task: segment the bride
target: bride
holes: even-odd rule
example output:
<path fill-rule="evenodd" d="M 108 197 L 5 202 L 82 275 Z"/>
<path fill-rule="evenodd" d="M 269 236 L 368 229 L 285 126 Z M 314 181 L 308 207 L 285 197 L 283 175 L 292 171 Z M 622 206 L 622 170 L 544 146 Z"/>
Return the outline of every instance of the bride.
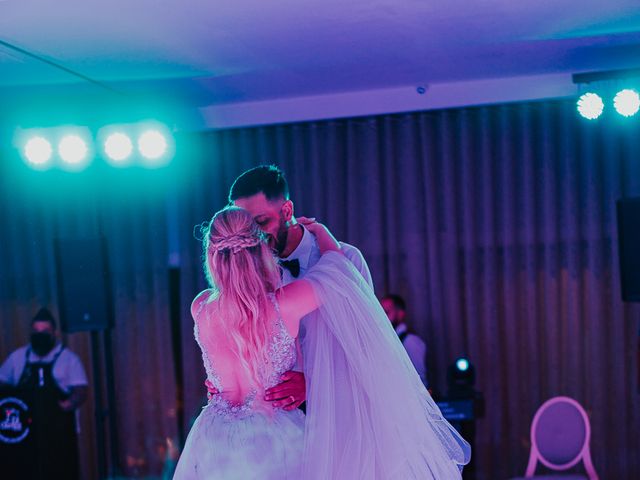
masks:
<path fill-rule="evenodd" d="M 387 480 L 396 479 L 459 479 L 462 466 L 469 461 L 470 447 L 444 419 L 420 380 L 370 287 L 341 253 L 339 244 L 323 225 L 307 220 L 304 226 L 315 235 L 323 258 L 302 279 L 280 288 L 279 266 L 260 229 L 245 210 L 229 206 L 215 214 L 204 233 L 204 267 L 210 287 L 193 300 L 194 335 L 200 347 L 207 376 L 219 394 L 214 395 L 194 423 L 177 466 L 174 479 L 286 479 Z M 307 328 L 304 367 L 307 384 L 307 417 L 299 410 L 287 411 L 275 408 L 264 399 L 264 391 L 280 382 L 280 376 L 296 363 L 296 338 L 302 317 L 318 309 L 313 326 Z"/>

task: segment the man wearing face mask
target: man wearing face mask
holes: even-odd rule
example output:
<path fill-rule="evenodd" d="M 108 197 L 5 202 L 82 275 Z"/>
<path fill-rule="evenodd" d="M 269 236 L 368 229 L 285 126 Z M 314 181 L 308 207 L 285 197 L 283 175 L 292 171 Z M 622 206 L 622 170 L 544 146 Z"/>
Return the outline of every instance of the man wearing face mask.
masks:
<path fill-rule="evenodd" d="M 25 472 L 24 478 L 58 478 L 73 479 L 78 478 L 76 411 L 86 400 L 88 391 L 87 377 L 79 357 L 57 340 L 55 319 L 47 309 L 41 308 L 31 322 L 31 330 L 30 343 L 14 351 L 0 367 L 0 384 L 9 385 L 27 393 L 31 400 L 31 408 L 34 421 L 35 459 L 30 466 L 32 472 Z"/>

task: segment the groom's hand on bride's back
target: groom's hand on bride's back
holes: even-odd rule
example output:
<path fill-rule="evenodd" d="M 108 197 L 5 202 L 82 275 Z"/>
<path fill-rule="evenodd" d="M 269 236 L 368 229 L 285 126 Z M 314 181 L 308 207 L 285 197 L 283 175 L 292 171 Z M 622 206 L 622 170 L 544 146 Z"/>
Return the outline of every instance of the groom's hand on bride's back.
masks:
<path fill-rule="evenodd" d="M 274 387 L 265 391 L 265 400 L 272 402 L 273 408 L 282 408 L 289 411 L 299 407 L 306 399 L 306 390 L 304 373 L 295 371 L 289 371 L 284 373 L 281 378 L 282 382 Z M 207 390 L 207 397 L 210 401 L 213 395 L 220 393 L 208 379 L 204 382 Z"/>
<path fill-rule="evenodd" d="M 214 386 L 212 382 L 208 379 L 207 378 L 204 383 L 207 390 L 207 399 L 210 401 L 213 395 L 216 395 L 220 392 Z"/>
<path fill-rule="evenodd" d="M 306 399 L 306 393 L 305 378 L 303 372 L 289 371 L 283 374 L 281 378 L 281 383 L 269 389 L 265 393 L 265 400 L 272 402 L 273 408 L 281 408 L 288 411 L 293 410 L 301 405 Z"/>

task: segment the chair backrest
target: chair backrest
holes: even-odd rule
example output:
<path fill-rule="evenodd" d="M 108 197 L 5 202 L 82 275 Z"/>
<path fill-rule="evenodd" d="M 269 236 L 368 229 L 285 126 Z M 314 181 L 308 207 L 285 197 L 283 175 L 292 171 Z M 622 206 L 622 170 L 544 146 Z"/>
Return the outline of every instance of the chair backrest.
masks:
<path fill-rule="evenodd" d="M 532 477 L 538 461 L 548 468 L 558 471 L 570 469 L 582 459 L 590 480 L 598 480 L 592 464 L 589 447 L 591 433 L 589 420 L 586 413 L 580 404 L 572 398 L 559 396 L 548 400 L 540 406 L 534 417 L 531 428 L 531 450 L 529 462 L 526 473 L 526 477 Z"/>

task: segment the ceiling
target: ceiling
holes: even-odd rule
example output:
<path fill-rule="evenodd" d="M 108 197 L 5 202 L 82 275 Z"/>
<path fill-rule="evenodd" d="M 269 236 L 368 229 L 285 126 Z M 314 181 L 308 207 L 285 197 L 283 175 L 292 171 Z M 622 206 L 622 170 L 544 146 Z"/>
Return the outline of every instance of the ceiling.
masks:
<path fill-rule="evenodd" d="M 201 106 L 480 79 L 640 67 L 640 2 L 636 0 L 391 0 L 233 0 L 120 0 L 100 1 L 0 0 L 0 87 L 5 99 L 17 91 L 47 91 L 73 86 L 74 90 L 111 88 L 123 93 L 154 92 L 181 96 Z"/>

